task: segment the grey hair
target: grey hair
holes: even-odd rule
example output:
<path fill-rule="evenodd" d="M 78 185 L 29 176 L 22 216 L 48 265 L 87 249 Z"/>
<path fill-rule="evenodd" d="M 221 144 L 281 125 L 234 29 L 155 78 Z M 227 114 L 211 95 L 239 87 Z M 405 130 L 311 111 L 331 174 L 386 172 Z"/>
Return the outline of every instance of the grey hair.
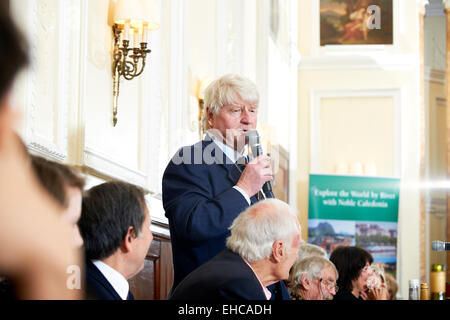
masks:
<path fill-rule="evenodd" d="M 305 274 L 308 280 L 315 280 L 319 278 L 321 272 L 326 268 L 331 268 L 334 272 L 337 279 L 338 275 L 338 272 L 334 264 L 328 259 L 324 257 L 318 256 L 310 256 L 300 261 L 298 260 L 295 262 L 290 271 L 289 277 L 287 281 L 287 287 L 290 293 L 295 293 L 300 286 L 302 286 L 302 276 Z"/>
<path fill-rule="evenodd" d="M 305 243 L 301 244 L 298 250 L 298 256 L 297 261 L 299 261 L 311 256 L 314 256 L 327 257 L 327 254 L 326 250 L 321 247 L 320 246 L 308 243 Z"/>
<path fill-rule="evenodd" d="M 222 107 L 229 104 L 234 104 L 240 99 L 253 105 L 257 106 L 259 102 L 259 95 L 257 87 L 254 82 L 247 78 L 234 74 L 227 74 L 215 80 L 210 84 L 209 84 L 205 90 L 204 107 L 205 108 L 202 116 L 202 125 L 205 130 L 210 129 L 208 126 L 208 114 L 207 109 L 217 115 Z"/>
<path fill-rule="evenodd" d="M 276 199 L 266 199 L 248 208 L 237 217 L 233 222 L 230 228 L 231 234 L 226 241 L 227 248 L 236 253 L 249 262 L 254 262 L 271 256 L 274 241 L 282 240 L 289 251 L 293 240 L 296 235 L 300 235 L 301 228 L 295 213 L 293 209 L 283 201 Z"/>

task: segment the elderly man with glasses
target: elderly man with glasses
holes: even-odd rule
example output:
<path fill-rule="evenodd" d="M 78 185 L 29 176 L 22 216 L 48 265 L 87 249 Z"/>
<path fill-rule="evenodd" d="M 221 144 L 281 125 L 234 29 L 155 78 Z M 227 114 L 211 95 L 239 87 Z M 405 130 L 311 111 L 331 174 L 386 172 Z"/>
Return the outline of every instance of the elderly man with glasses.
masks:
<path fill-rule="evenodd" d="M 338 273 L 333 263 L 326 258 L 316 256 L 312 256 L 296 262 L 291 269 L 287 286 L 293 300 L 332 300 L 338 289 L 336 282 L 338 277 Z"/>

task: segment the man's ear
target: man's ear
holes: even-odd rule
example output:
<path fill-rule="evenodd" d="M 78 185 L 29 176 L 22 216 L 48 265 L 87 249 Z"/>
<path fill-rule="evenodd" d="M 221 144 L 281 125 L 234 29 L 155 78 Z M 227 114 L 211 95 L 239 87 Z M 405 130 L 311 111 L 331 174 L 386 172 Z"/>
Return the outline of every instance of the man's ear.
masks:
<path fill-rule="evenodd" d="M 301 279 L 302 286 L 306 289 L 304 290 L 309 290 L 311 286 L 311 282 L 310 281 L 306 275 L 307 274 L 302 274 Z"/>
<path fill-rule="evenodd" d="M 206 108 L 207 122 L 208 126 L 211 127 L 212 127 L 212 121 L 214 116 L 213 111 L 208 108 Z"/>
<path fill-rule="evenodd" d="M 272 248 L 272 257 L 274 261 L 274 262 L 278 263 L 281 261 L 285 254 L 285 249 L 283 241 L 279 240 L 277 240 L 273 243 Z"/>
<path fill-rule="evenodd" d="M 132 248 L 133 243 L 136 238 L 136 234 L 133 226 L 130 226 L 122 243 L 122 249 L 126 252 L 130 252 Z"/>

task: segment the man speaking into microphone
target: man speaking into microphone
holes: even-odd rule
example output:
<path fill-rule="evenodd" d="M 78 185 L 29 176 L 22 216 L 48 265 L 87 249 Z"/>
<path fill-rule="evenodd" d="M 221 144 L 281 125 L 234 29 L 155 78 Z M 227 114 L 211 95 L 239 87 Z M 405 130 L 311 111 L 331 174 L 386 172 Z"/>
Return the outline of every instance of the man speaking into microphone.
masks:
<path fill-rule="evenodd" d="M 257 195 L 265 183 L 274 179 L 269 156 L 261 155 L 253 159 L 244 167 L 244 158 L 248 158 L 246 146 L 247 136 L 257 125 L 259 94 L 255 84 L 250 80 L 240 76 L 231 74 L 222 77 L 212 82 L 205 90 L 205 109 L 203 115 L 203 124 L 207 130 L 203 140 L 191 146 L 181 148 L 170 161 L 164 173 L 162 183 L 162 197 L 165 214 L 168 219 L 171 234 L 174 271 L 174 283 L 172 289 L 176 287 L 180 281 L 196 268 L 211 259 L 225 248 L 226 239 L 230 234 L 229 228 L 233 220 L 249 206 L 259 201 Z M 287 292 L 284 287 L 273 293 L 278 297 Z"/>

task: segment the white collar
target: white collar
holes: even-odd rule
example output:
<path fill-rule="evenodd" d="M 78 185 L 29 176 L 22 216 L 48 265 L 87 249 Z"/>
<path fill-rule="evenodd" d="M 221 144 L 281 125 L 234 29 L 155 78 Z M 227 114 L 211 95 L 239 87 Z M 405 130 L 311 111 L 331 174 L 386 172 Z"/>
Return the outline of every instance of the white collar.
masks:
<path fill-rule="evenodd" d="M 222 142 L 222 140 L 209 131 L 207 131 L 205 135 L 205 139 L 210 139 L 214 141 L 214 142 L 225 155 L 234 163 L 241 157 L 247 155 L 248 151 L 247 148 L 244 148 L 244 152 L 242 154 L 238 152 L 237 151 L 226 144 Z"/>
<path fill-rule="evenodd" d="M 92 262 L 99 270 L 108 281 L 122 299 L 123 300 L 127 300 L 128 295 L 129 291 L 129 284 L 123 275 L 116 270 L 105 263 L 99 260 L 92 260 Z"/>

